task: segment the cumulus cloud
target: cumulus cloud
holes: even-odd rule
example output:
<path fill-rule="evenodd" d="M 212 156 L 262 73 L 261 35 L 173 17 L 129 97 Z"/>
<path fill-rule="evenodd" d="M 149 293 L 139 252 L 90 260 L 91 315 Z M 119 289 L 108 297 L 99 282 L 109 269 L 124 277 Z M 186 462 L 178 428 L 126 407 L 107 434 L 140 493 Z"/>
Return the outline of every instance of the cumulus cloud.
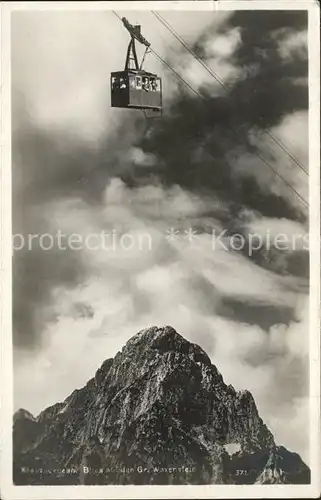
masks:
<path fill-rule="evenodd" d="M 223 34 L 217 33 L 211 33 L 207 39 L 205 39 L 202 46 L 206 60 L 207 69 L 196 59 L 191 55 L 188 59 L 176 56 L 175 61 L 185 79 L 197 90 L 204 89 L 212 95 L 220 95 L 225 92 L 224 86 L 230 85 L 235 79 L 243 74 L 243 70 L 235 66 L 231 60 L 231 56 L 234 52 L 241 41 L 240 29 L 234 28 Z M 216 75 L 216 79 L 212 76 Z"/>
<path fill-rule="evenodd" d="M 290 30 L 281 30 L 276 33 L 277 38 L 278 36 L 279 49 L 280 55 L 285 59 L 289 60 L 294 59 L 298 57 L 304 60 L 307 56 L 307 38 L 308 34 L 307 30 L 303 30 L 298 32 L 294 32 Z"/>

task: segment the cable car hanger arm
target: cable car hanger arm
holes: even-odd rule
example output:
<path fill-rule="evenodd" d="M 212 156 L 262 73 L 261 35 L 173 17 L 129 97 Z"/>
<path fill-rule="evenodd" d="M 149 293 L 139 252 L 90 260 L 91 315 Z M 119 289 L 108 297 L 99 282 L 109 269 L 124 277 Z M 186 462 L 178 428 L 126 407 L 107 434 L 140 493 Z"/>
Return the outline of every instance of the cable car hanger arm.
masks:
<path fill-rule="evenodd" d="M 142 68 L 145 58 L 146 54 L 149 50 L 151 44 L 141 35 L 141 25 L 132 26 L 124 16 L 121 20 L 126 28 L 130 34 L 131 38 L 127 51 L 125 66 L 125 71 L 132 69 L 138 70 L 142 70 Z M 144 55 L 141 63 L 139 66 L 136 50 L 135 44 L 135 40 L 139 41 L 142 44 L 146 47 Z"/>
<path fill-rule="evenodd" d="M 124 17 L 123 16 L 122 21 L 125 27 L 129 32 L 132 38 L 134 38 L 142 44 L 146 46 L 146 47 L 150 47 L 151 44 L 141 35 L 141 27 L 140 25 L 136 25 L 134 26 L 130 24 L 128 20 Z"/>

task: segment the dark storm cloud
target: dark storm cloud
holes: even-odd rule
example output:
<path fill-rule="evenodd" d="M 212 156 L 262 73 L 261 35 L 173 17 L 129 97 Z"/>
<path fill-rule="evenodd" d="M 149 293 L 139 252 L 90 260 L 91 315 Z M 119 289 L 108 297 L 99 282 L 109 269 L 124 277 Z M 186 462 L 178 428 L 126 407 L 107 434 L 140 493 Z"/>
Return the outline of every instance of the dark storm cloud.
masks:
<path fill-rule="evenodd" d="M 235 13 L 221 31 L 228 32 L 231 28 L 238 27 L 241 31 L 241 43 L 233 55 L 230 62 L 243 70 L 244 76 L 238 79 L 227 92 L 218 97 L 212 97 L 203 89 L 205 100 L 183 93 L 173 105 L 168 116 L 155 125 L 151 138 L 142 141 L 143 148 L 157 155 L 160 160 L 160 178 L 166 182 L 177 182 L 189 188 L 211 190 L 219 196 L 231 202 L 236 211 L 244 205 L 270 217 L 284 217 L 295 220 L 304 220 L 305 217 L 300 209 L 293 208 L 285 198 L 273 194 L 268 188 L 263 189 L 254 176 L 240 177 L 237 172 L 236 158 L 250 152 L 255 160 L 253 168 L 257 171 L 269 169 L 259 157 L 258 152 L 254 146 L 250 146 L 246 136 L 250 130 L 257 128 L 265 129 L 279 124 L 282 118 L 289 113 L 308 108 L 308 93 L 307 84 L 298 85 L 296 79 L 302 77 L 307 78 L 308 66 L 307 54 L 287 61 L 280 56 L 278 32 L 294 33 L 307 28 L 307 16 L 305 12 L 255 11 L 250 13 L 241 11 Z M 207 58 L 202 48 L 207 39 L 214 36 L 212 33 L 204 35 L 195 48 L 202 58 Z M 271 182 L 275 182 L 275 174 L 270 172 Z M 213 42 L 215 47 L 215 36 Z"/>
<path fill-rule="evenodd" d="M 28 108 L 28 102 L 22 98 L 21 93 L 13 87 L 12 92 L 12 152 L 14 187 L 23 198 L 20 202 L 15 198 L 14 208 L 17 202 L 26 207 L 43 203 L 53 199 L 76 194 L 79 190 L 79 181 L 91 170 L 93 157 L 90 153 L 88 146 L 83 145 L 65 130 L 61 131 L 49 131 L 34 125 L 32 117 L 32 110 Z M 14 219 L 21 217 L 23 213 L 20 206 L 20 210 L 14 210 Z"/>
<path fill-rule="evenodd" d="M 84 269 L 78 255 L 68 250 L 62 252 L 57 249 L 43 251 L 38 244 L 29 249 L 27 244 L 29 235 L 39 235 L 52 232 L 51 221 L 46 218 L 44 204 L 67 194 L 69 189 L 73 190 L 81 171 L 83 156 L 78 149 L 77 159 L 59 148 L 60 141 L 54 136 L 34 126 L 31 122 L 26 102 L 18 92 L 13 89 L 12 96 L 12 130 L 13 200 L 12 214 L 13 218 L 13 234 L 23 236 L 25 243 L 24 247 L 15 253 L 13 259 L 13 339 L 15 344 L 28 347 L 41 342 L 41 332 L 50 312 L 45 309 L 50 304 L 51 290 L 57 285 L 73 286 L 82 279 Z M 20 246 L 21 238 L 16 240 L 16 245 Z M 64 139 L 62 146 L 66 144 Z"/>
<path fill-rule="evenodd" d="M 252 325 L 259 325 L 264 330 L 268 331 L 270 327 L 276 324 L 282 324 L 289 325 L 295 318 L 293 308 L 283 306 L 273 306 L 265 304 L 246 303 L 246 302 L 232 298 L 223 299 L 221 308 L 218 311 L 219 314 L 230 319 L 235 319 L 240 322 Z"/>
<path fill-rule="evenodd" d="M 38 332 L 43 332 L 43 328 L 46 321 L 54 319 L 49 307 L 51 296 L 51 292 L 55 286 L 73 287 L 84 279 L 84 269 L 81 263 L 71 251 L 63 253 L 58 251 L 50 251 L 46 252 L 40 249 L 31 251 L 26 250 L 22 250 L 16 253 L 13 260 L 13 337 L 14 343 L 24 347 L 29 347 L 35 343 L 41 342 L 42 337 Z M 37 230 L 34 234 L 41 233 L 37 223 Z M 47 232 L 45 225 L 43 233 Z"/>
<path fill-rule="evenodd" d="M 301 31 L 307 30 L 307 12 L 265 11 L 264 13 L 253 12 L 253 16 L 246 16 L 238 11 L 230 20 L 231 26 L 242 26 L 242 43 L 233 56 L 233 63 L 246 68 L 255 68 L 255 72 L 248 74 L 246 79 L 233 89 L 232 98 L 238 105 L 240 115 L 244 121 L 262 128 L 268 128 L 279 122 L 286 114 L 303 109 L 308 109 L 308 94 L 306 85 L 297 85 L 296 78 L 307 78 L 308 66 L 307 50 L 302 54 L 298 53 L 294 60 L 287 60 L 281 56 L 278 43 L 284 41 L 284 34 L 296 34 Z"/>
<path fill-rule="evenodd" d="M 291 34 L 296 34 L 307 31 L 307 13 L 303 11 L 253 11 L 249 14 L 245 11 L 237 11 L 219 31 L 224 34 L 233 28 L 241 28 L 241 42 L 231 57 L 231 63 L 244 71 L 245 77 L 239 80 L 236 85 L 230 87 L 230 93 L 229 98 L 236 113 L 235 117 L 239 127 L 244 123 L 244 128 L 255 125 L 264 128 L 268 128 L 279 122 L 282 117 L 288 113 L 308 108 L 308 99 L 307 86 L 296 84 L 296 78 L 307 78 L 308 70 L 308 57 L 307 48 L 297 53 L 294 59 L 287 59 L 281 56 L 280 45 Z M 205 34 L 196 45 L 195 51 L 203 58 L 207 58 L 203 48 L 206 39 L 213 34 Z"/>

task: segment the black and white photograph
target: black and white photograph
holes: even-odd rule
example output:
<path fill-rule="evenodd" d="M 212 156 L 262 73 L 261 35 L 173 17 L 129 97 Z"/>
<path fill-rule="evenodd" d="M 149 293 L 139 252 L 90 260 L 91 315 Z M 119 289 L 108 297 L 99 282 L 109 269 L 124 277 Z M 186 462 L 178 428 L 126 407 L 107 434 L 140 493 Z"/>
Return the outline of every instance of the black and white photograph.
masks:
<path fill-rule="evenodd" d="M 2 107 L 4 119 L 1 221 L 3 225 L 1 269 L 5 269 L 2 290 L 3 380 L 1 486 L 7 499 L 81 498 L 212 498 L 235 497 L 318 497 L 320 493 L 320 439 L 319 252 L 320 170 L 319 149 L 319 6 L 314 2 L 263 2 L 118 2 L 10 2 L 2 8 L 2 53 L 3 81 Z"/>

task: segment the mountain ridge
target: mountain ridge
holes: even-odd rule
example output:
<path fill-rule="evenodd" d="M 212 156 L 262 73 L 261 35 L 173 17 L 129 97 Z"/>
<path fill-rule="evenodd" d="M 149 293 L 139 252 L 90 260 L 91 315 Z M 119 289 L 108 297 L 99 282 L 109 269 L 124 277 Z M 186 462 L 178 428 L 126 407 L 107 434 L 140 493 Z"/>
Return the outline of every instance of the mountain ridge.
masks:
<path fill-rule="evenodd" d="M 285 483 L 306 484 L 310 482 L 310 470 L 298 455 L 276 445 L 272 434 L 260 417 L 252 394 L 247 390 L 237 391 L 230 385 L 226 385 L 221 374 L 201 347 L 188 341 L 170 326 L 152 326 L 135 334 L 114 357 L 106 359 L 85 386 L 72 392 L 64 401 L 46 408 L 36 418 L 21 408 L 14 416 L 13 432 L 14 466 L 14 480 L 16 484 L 279 484 Z M 239 451 L 231 454 L 227 451 L 230 444 Z"/>

